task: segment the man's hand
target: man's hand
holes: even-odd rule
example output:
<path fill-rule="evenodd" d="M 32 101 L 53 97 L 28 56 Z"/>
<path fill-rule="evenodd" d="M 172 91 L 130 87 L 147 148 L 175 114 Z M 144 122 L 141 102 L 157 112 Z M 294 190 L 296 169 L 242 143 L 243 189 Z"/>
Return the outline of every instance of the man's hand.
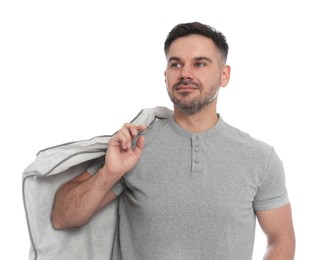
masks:
<path fill-rule="evenodd" d="M 122 177 L 126 173 L 132 169 L 136 164 L 140 158 L 144 145 L 144 137 L 138 134 L 145 130 L 147 126 L 139 125 L 134 125 L 127 122 L 111 139 L 108 144 L 108 147 L 106 155 L 104 169 L 108 174 L 112 174 L 118 177 Z M 132 142 L 134 138 L 137 138 L 136 146 L 132 150 Z"/>

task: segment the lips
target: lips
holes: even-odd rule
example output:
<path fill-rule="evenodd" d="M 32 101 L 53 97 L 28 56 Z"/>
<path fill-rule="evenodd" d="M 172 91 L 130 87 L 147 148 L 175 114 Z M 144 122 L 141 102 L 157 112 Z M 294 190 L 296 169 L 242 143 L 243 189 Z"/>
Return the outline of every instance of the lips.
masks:
<path fill-rule="evenodd" d="M 194 82 L 190 81 L 181 81 L 179 82 L 174 85 L 174 89 L 177 90 L 195 90 L 200 88 L 200 85 Z"/>
<path fill-rule="evenodd" d="M 198 89 L 196 86 L 186 85 L 187 86 L 181 85 L 179 86 L 178 86 L 174 89 L 179 90 L 193 90 Z"/>

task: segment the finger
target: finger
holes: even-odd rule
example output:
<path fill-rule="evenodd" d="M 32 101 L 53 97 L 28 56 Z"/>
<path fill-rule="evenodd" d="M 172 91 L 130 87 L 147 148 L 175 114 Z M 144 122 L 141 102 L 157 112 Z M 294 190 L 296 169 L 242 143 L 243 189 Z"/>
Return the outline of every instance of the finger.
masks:
<path fill-rule="evenodd" d="M 133 136 L 128 128 L 124 127 L 123 128 L 121 134 L 122 134 L 121 136 L 122 140 L 121 138 L 121 144 L 123 149 L 127 149 L 132 147 L 132 144 Z"/>
<path fill-rule="evenodd" d="M 125 150 L 126 149 L 131 148 L 131 145 L 132 137 L 130 133 L 129 129 L 124 126 L 116 133 L 116 134 L 113 139 L 117 144 L 119 147 Z"/>
<path fill-rule="evenodd" d="M 143 131 L 147 128 L 147 127 L 143 125 L 136 125 L 129 123 L 125 123 L 122 127 L 117 133 L 114 138 L 117 143 L 117 145 L 121 148 L 125 150 L 132 147 L 132 140 Z"/>
<path fill-rule="evenodd" d="M 137 140 L 136 145 L 134 151 L 135 154 L 139 157 L 141 154 L 143 150 L 144 146 L 144 136 L 140 135 Z"/>
<path fill-rule="evenodd" d="M 129 123 L 125 123 L 123 126 L 123 127 L 128 129 L 132 137 L 132 139 L 147 128 L 145 125 L 136 125 Z"/>

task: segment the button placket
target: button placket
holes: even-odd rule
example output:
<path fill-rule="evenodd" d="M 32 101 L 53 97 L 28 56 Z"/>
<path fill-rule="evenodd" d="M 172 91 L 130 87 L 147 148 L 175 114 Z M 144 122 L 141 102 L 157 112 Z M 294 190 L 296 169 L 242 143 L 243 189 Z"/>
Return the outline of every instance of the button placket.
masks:
<path fill-rule="evenodd" d="M 194 173 L 198 173 L 202 172 L 202 166 L 200 150 L 200 136 L 198 135 L 193 135 L 191 139 L 192 141 L 192 172 Z"/>

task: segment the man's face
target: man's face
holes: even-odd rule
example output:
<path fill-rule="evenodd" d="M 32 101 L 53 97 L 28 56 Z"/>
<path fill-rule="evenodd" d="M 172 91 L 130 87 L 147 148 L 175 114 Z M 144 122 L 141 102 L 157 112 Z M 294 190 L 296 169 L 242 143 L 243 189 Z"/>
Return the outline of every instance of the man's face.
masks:
<path fill-rule="evenodd" d="M 176 107 L 189 114 L 195 114 L 213 102 L 216 98 L 220 87 L 226 86 L 229 80 L 230 68 L 224 64 L 217 49 L 212 40 L 204 36 L 194 34 L 179 38 L 172 43 L 168 52 L 167 53 L 167 67 L 165 73 L 165 80 L 168 93 L 172 101 Z"/>

